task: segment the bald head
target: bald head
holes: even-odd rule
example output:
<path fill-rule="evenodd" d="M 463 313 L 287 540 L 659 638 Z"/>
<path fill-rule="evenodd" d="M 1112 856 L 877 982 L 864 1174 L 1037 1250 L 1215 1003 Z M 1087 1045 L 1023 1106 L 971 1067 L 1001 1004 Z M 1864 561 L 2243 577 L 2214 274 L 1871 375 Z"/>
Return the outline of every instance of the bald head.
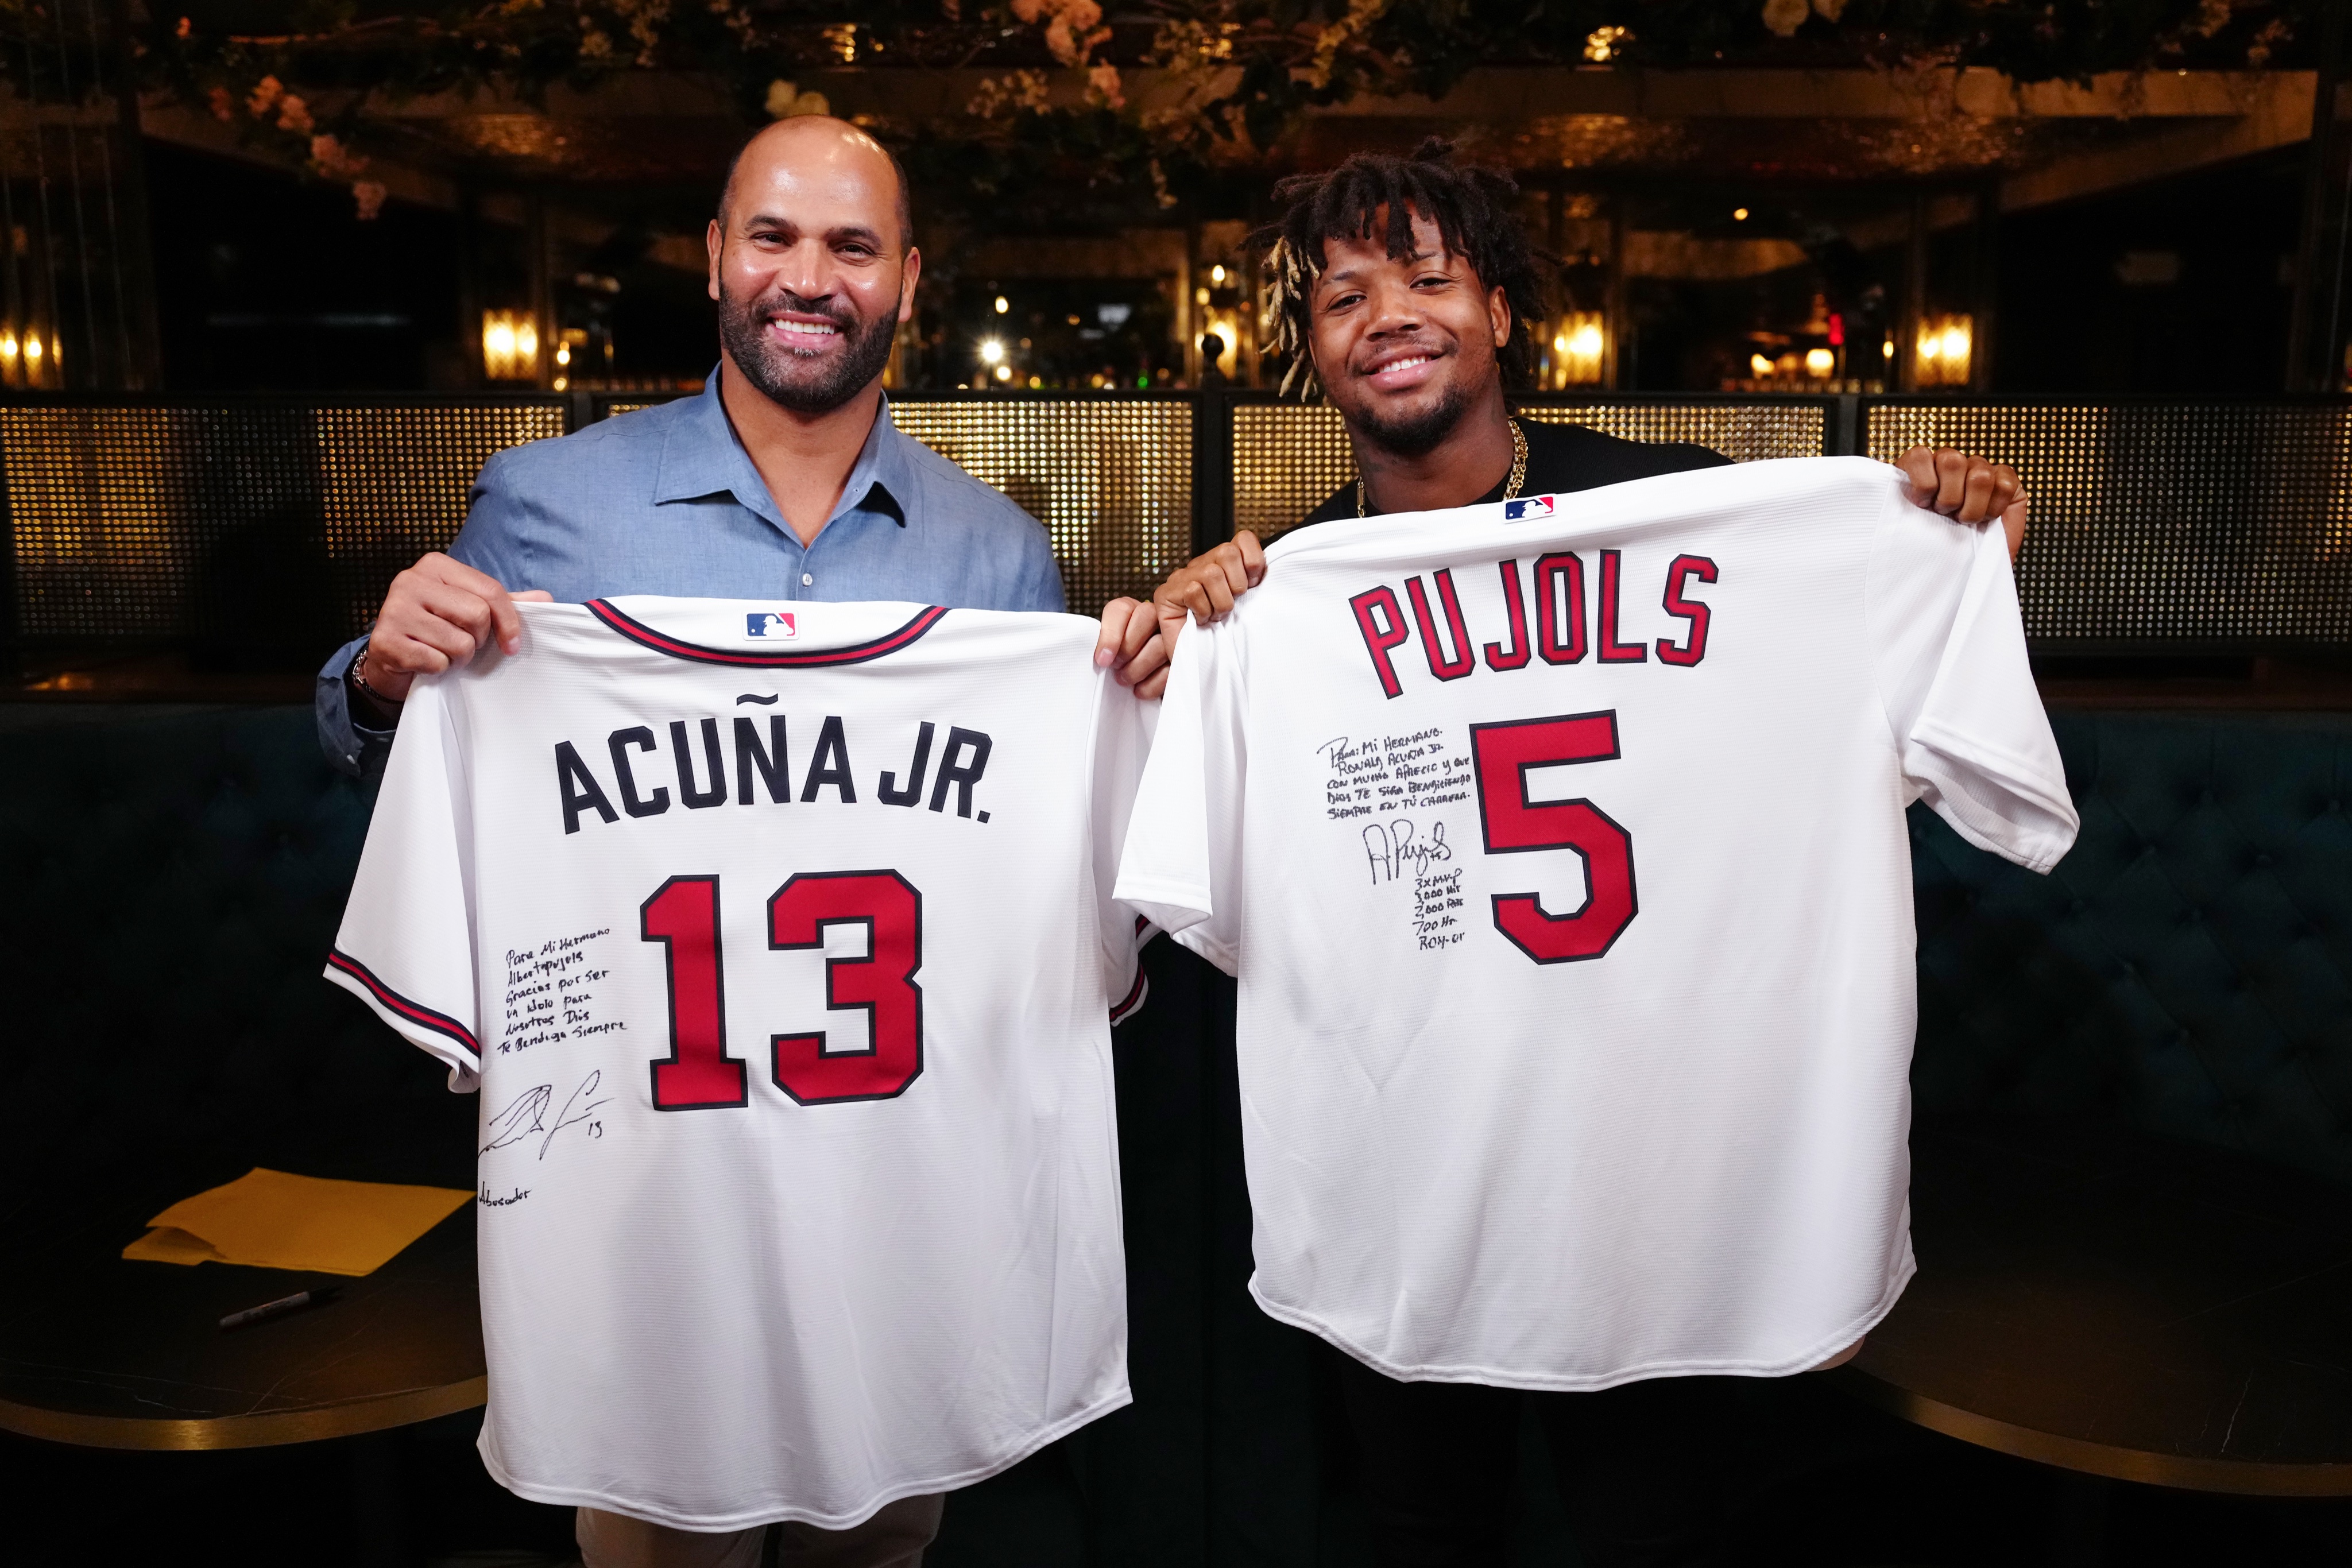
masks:
<path fill-rule="evenodd" d="M 897 248 L 902 253 L 913 246 L 910 195 L 903 167 L 887 149 L 858 127 L 830 116 L 803 115 L 775 121 L 750 136 L 730 161 L 719 196 L 717 217 L 721 231 L 731 227 L 741 201 L 759 205 L 790 201 L 795 192 L 823 191 L 831 199 L 886 203 L 897 226 Z"/>

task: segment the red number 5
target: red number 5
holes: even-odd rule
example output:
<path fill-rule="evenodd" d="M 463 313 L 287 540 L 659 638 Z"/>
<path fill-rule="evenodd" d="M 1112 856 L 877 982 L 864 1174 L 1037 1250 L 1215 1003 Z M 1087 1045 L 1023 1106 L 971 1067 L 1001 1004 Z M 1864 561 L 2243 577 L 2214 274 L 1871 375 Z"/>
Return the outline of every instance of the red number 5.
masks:
<path fill-rule="evenodd" d="M 1630 834 L 1587 800 L 1537 803 L 1528 800 L 1528 768 L 1612 759 L 1620 755 L 1614 710 L 1470 727 L 1485 850 L 1489 854 L 1568 849 L 1584 862 L 1588 894 L 1580 908 L 1559 915 L 1546 912 L 1534 893 L 1493 895 L 1493 918 L 1496 929 L 1537 963 L 1551 964 L 1595 958 L 1604 955 L 1638 913 Z"/>

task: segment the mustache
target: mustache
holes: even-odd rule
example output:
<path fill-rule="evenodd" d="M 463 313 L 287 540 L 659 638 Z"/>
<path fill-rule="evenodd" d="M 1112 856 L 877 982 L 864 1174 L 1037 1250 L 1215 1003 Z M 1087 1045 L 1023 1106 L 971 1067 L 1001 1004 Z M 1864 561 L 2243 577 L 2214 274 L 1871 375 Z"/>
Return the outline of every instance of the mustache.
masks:
<path fill-rule="evenodd" d="M 1400 340 L 1362 351 L 1351 363 L 1349 369 L 1363 374 L 1363 366 L 1373 360 L 1387 355 L 1393 348 L 1404 350 L 1399 357 L 1409 357 L 1418 354 L 1432 358 L 1439 357 L 1445 350 L 1434 339 L 1417 336 Z"/>
<path fill-rule="evenodd" d="M 807 299 L 785 288 L 777 297 L 753 301 L 751 312 L 762 325 L 787 312 L 821 317 L 846 332 L 856 329 L 861 319 L 845 304 Z"/>

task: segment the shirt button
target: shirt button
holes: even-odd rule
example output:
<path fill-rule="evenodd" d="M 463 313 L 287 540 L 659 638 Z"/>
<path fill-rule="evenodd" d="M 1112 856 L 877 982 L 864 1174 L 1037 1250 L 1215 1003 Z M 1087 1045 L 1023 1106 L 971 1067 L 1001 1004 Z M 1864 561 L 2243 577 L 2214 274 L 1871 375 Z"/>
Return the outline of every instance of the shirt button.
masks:
<path fill-rule="evenodd" d="M 802 582 L 803 586 L 813 586 L 814 580 L 812 574 L 804 573 L 802 579 Z"/>

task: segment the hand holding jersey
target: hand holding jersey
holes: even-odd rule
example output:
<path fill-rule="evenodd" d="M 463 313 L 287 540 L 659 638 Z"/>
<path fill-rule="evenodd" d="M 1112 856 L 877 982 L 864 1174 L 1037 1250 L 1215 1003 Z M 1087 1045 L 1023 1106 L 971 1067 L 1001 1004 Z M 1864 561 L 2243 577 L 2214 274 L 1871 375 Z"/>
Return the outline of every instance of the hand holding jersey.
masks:
<path fill-rule="evenodd" d="M 1263 547 L 1255 534 L 1242 529 L 1229 541 L 1204 552 L 1171 574 L 1149 603 L 1120 598 L 1105 606 L 1096 657 L 1098 666 L 1118 668 L 1120 680 L 1148 699 L 1164 693 L 1170 653 L 1188 621 L 1206 625 L 1223 618 L 1241 595 L 1262 581 L 1267 566 Z M 1950 449 L 1911 448 L 1895 465 L 1909 483 L 1913 503 L 1970 527 L 2000 522 L 2011 560 L 2016 559 L 2028 521 L 2030 501 L 2014 469 Z"/>

